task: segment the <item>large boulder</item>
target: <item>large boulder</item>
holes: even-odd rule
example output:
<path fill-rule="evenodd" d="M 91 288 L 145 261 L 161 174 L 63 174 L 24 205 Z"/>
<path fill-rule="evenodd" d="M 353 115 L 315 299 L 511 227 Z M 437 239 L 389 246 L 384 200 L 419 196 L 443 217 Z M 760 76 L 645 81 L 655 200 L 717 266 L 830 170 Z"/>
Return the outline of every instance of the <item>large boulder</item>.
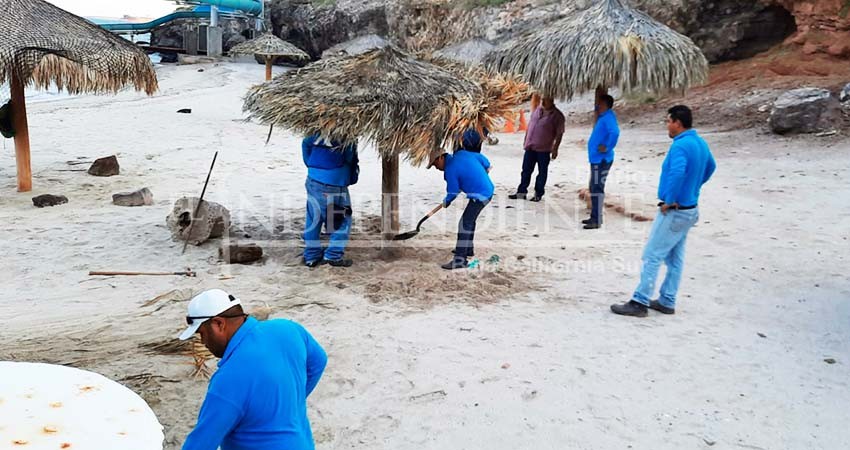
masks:
<path fill-rule="evenodd" d="M 203 200 L 195 216 L 194 212 L 199 201 L 198 197 L 183 197 L 176 201 L 171 213 L 167 216 L 166 221 L 167 226 L 171 232 L 174 240 L 183 241 L 187 240 L 194 245 L 198 245 L 210 239 L 221 237 L 230 228 L 230 211 L 219 203 Z"/>
<path fill-rule="evenodd" d="M 840 118 L 839 102 L 828 90 L 817 88 L 802 88 L 785 92 L 775 101 L 767 123 L 773 132 L 778 134 L 795 133 L 815 133 L 834 129 Z"/>
<path fill-rule="evenodd" d="M 125 206 L 129 207 L 151 205 L 153 204 L 153 193 L 147 188 L 143 188 L 133 192 L 125 192 L 113 194 L 112 198 L 115 205 L 120 206 Z"/>
<path fill-rule="evenodd" d="M 107 177 L 117 175 L 120 173 L 120 167 L 116 156 L 112 156 L 96 159 L 88 170 L 89 175 Z"/>

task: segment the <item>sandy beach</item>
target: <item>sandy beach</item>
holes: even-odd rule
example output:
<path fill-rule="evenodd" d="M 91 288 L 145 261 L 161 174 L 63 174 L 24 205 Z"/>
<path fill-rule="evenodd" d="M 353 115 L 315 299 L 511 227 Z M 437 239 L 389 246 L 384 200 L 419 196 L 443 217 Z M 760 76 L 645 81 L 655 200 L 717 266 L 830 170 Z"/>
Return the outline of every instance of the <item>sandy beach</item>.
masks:
<path fill-rule="evenodd" d="M 548 190 L 541 204 L 508 200 L 519 180 L 522 134 L 499 134 L 500 143 L 482 150 L 492 162 L 496 196 L 479 220 L 475 246 L 479 269 L 448 273 L 438 266 L 449 259 L 462 206 L 459 202 L 431 219 L 393 262 L 378 260 L 381 166 L 374 148 L 361 144 L 361 181 L 351 188 L 356 226 L 349 251 L 354 267 L 307 269 L 299 264 L 305 195 L 299 136 L 277 128 L 266 146 L 267 127 L 243 121 L 242 96 L 264 76 L 260 65 L 221 63 L 157 67 L 160 91 L 151 98 L 128 90 L 116 96 L 55 96 L 28 105 L 34 186 L 32 193 L 16 193 L 14 144 L 7 139 L 0 157 L 0 234 L 3 246 L 0 316 L 0 360 L 47 362 L 96 371 L 129 387 L 146 399 L 165 428 L 167 450 L 179 449 L 197 415 L 208 381 L 192 376 L 192 357 L 163 350 L 183 328 L 187 300 L 200 290 L 216 287 L 232 292 L 250 307 L 303 323 L 329 353 L 327 371 L 308 403 L 317 449 L 850 449 L 850 202 L 850 143 L 845 136 L 778 137 L 760 127 L 734 131 L 696 126 L 712 148 L 719 170 L 703 190 L 699 224 L 691 231 L 677 315 L 634 319 L 611 315 L 608 305 L 627 300 L 637 284 L 641 253 L 651 222 L 637 222 L 609 208 L 603 230 L 580 230 L 586 211 L 576 192 L 587 183 L 586 125 L 569 124 L 559 158 L 550 167 Z M 670 141 L 659 119 L 624 121 L 606 198 L 630 211 L 653 218 L 658 173 Z M 259 243 L 267 256 L 254 265 L 227 265 L 218 260 L 219 239 L 182 252 L 164 222 L 177 198 L 198 195 L 215 150 L 220 152 L 205 198 L 229 207 L 234 221 L 228 240 Z M 401 223 L 404 231 L 442 200 L 445 187 L 441 173 L 402 162 L 400 181 Z M 190 266 L 198 277 L 90 277 L 90 270 L 179 271 Z M 154 206 L 130 208 L 112 205 L 111 194 L 145 187 L 154 193 Z M 122 174 L 105 179 L 85 173 L 92 160 L 117 154 Z M 30 198 L 46 193 L 67 195 L 69 203 L 40 210 Z M 562 105 L 583 114 L 590 103 Z"/>

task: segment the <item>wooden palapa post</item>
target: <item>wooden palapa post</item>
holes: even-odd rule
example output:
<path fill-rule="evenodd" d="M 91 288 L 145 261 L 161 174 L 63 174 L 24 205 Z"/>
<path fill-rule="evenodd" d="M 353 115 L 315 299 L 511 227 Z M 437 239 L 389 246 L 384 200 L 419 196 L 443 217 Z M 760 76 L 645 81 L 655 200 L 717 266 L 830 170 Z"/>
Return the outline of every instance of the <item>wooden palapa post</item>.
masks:
<path fill-rule="evenodd" d="M 272 79 L 272 68 L 273 58 L 270 56 L 265 56 L 265 70 L 266 68 L 265 77 L 266 81 L 268 81 Z"/>
<path fill-rule="evenodd" d="M 30 147 L 24 90 L 24 86 L 16 71 L 12 68 L 10 80 L 11 99 L 12 125 L 15 132 L 14 138 L 16 154 L 17 176 L 18 192 L 29 192 L 32 188 L 32 179 L 30 153 Z"/>
<path fill-rule="evenodd" d="M 382 231 L 383 249 L 384 253 L 391 252 L 387 244 L 398 234 L 399 230 L 398 196 L 399 186 L 399 156 L 395 154 L 388 157 L 386 156 L 382 157 L 382 221 L 381 219 Z"/>

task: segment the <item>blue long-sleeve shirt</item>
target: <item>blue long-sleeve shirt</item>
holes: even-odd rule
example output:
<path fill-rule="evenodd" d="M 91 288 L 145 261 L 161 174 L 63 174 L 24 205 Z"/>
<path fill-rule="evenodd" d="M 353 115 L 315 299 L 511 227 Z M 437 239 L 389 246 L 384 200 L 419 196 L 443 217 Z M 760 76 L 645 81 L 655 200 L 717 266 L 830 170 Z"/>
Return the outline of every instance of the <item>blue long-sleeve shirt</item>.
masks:
<path fill-rule="evenodd" d="M 306 399 L 316 386 L 327 364 L 327 357 L 323 349 L 301 325 L 291 321 L 279 319 L 260 322 L 250 316 L 232 337 L 212 378 L 194 430 L 189 434 L 183 446 L 183 450 L 230 450 L 265 450 L 269 449 L 314 450 L 314 444 L 307 413 Z"/>
<path fill-rule="evenodd" d="M 588 159 L 591 164 L 598 164 L 604 161 L 613 162 L 615 157 L 615 148 L 618 142 L 620 131 L 618 124 L 616 115 L 613 110 L 609 110 L 599 116 L 588 141 Z M 607 151 L 601 154 L 598 149 L 599 145 L 605 145 Z"/>
<path fill-rule="evenodd" d="M 481 154 L 464 150 L 458 150 L 452 155 L 446 155 L 444 174 L 444 178 L 447 184 L 447 194 L 443 202 L 447 207 L 463 191 L 468 198 L 483 201 L 487 201 L 492 198 L 494 191 L 494 186 L 487 172 L 491 165 L 488 159 Z"/>
<path fill-rule="evenodd" d="M 346 147 L 342 150 L 338 150 L 339 144 L 334 142 L 329 146 L 322 145 L 319 135 L 311 135 L 302 140 L 302 157 L 305 164 L 308 168 L 308 177 L 321 183 L 334 186 L 349 186 L 351 182 L 352 165 L 358 164 L 357 147 L 353 144 Z"/>
<path fill-rule="evenodd" d="M 689 129 L 676 136 L 664 160 L 658 188 L 658 198 L 667 204 L 676 203 L 681 206 L 694 206 L 698 204 L 701 186 L 709 180 L 716 168 L 716 163 L 706 142 L 693 129 Z"/>

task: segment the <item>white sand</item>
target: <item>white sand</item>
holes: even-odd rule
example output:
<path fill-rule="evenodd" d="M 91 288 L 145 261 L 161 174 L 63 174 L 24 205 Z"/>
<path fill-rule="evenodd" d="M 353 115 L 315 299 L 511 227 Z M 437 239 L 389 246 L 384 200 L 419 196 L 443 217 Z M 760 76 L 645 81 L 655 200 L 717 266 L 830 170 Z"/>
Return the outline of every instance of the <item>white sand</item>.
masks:
<path fill-rule="evenodd" d="M 297 237 L 305 200 L 299 138 L 277 129 L 269 146 L 262 146 L 268 128 L 241 122 L 241 95 L 263 76 L 260 65 L 207 65 L 160 68 L 161 92 L 151 99 L 130 92 L 114 97 L 76 97 L 36 103 L 29 107 L 35 181 L 33 194 L 15 193 L 14 149 L 9 140 L 0 158 L 0 234 L 3 240 L 0 359 L 69 363 L 122 381 L 148 401 L 166 428 L 167 449 L 177 449 L 194 422 L 207 382 L 190 378 L 189 357 L 152 354 L 139 345 L 167 341 L 180 331 L 187 295 L 209 286 L 231 290 L 249 304 L 270 306 L 274 316 L 301 321 L 327 349 L 331 362 L 309 403 L 318 449 L 665 449 L 712 448 L 801 449 L 850 449 L 850 375 L 850 282 L 847 277 L 850 221 L 850 143 L 839 138 L 780 138 L 755 130 L 719 134 L 703 129 L 720 166 L 701 199 L 701 223 L 691 232 L 677 315 L 636 319 L 613 316 L 607 307 L 628 297 L 636 285 L 640 254 L 649 226 L 608 212 L 604 230 L 581 231 L 578 222 L 586 214 L 575 193 L 588 177 L 581 142 L 590 130 L 570 127 L 559 159 L 552 165 L 545 202 L 538 204 L 507 201 L 519 178 L 521 135 L 502 135 L 500 145 L 484 149 L 493 162 L 497 196 L 480 220 L 475 252 L 482 261 L 499 254 L 502 272 L 448 274 L 437 267 L 449 257 L 461 203 L 428 221 L 404 259 L 389 264 L 369 259 L 375 249 L 353 241 L 354 268 L 306 270 L 298 265 Z M 236 225 L 258 239 L 276 235 L 263 265 L 227 267 L 217 262 L 215 241 L 180 254 L 181 244 L 172 241 L 163 223 L 175 199 L 198 194 L 214 150 L 221 151 L 206 197 L 230 207 Z M 608 191 L 635 210 L 651 214 L 657 177 L 669 141 L 660 122 L 657 129 L 634 129 L 625 124 Z M 400 202 L 404 230 L 440 201 L 444 187 L 441 174 L 403 165 Z M 366 228 L 380 211 L 380 165 L 371 148 L 362 149 L 362 181 L 352 189 L 359 226 Z M 61 170 L 88 168 L 65 161 L 88 160 L 117 153 L 122 175 L 103 179 Z M 88 277 L 88 270 L 179 270 L 188 266 L 199 272 L 198 278 Z M 125 209 L 111 204 L 111 193 L 150 187 L 155 206 Z M 29 198 L 41 193 L 67 194 L 70 203 L 47 209 L 34 209 Z M 177 292 L 148 307 L 142 303 L 176 288 Z M 192 115 L 175 114 L 179 108 L 193 108 Z"/>

